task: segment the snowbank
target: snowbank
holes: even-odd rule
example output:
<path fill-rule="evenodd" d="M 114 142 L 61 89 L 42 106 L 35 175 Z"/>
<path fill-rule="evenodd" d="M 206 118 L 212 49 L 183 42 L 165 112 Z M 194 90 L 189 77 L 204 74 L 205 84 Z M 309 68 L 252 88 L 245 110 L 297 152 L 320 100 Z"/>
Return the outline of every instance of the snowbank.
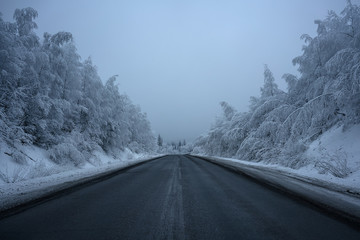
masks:
<path fill-rule="evenodd" d="M 57 165 L 50 161 L 45 150 L 31 146 L 24 148 L 23 152 L 32 160 L 25 163 L 18 163 L 13 161 L 9 155 L 5 146 L 1 146 L 0 179 L 0 211 L 2 211 L 52 194 L 65 189 L 120 170 L 127 167 L 146 161 L 158 156 L 142 154 L 136 154 L 128 150 L 123 151 L 117 158 L 109 156 L 102 152 L 95 152 L 92 157 L 87 163 L 77 167 L 69 165 L 61 166 Z"/>
<path fill-rule="evenodd" d="M 305 154 L 305 157 L 314 163 L 314 168 L 318 169 L 320 173 L 324 173 L 325 175 L 318 176 L 322 178 L 326 178 L 330 181 L 339 181 L 348 185 L 352 185 L 356 182 L 360 186 L 360 178 L 358 178 L 360 167 L 360 125 L 355 125 L 345 131 L 342 126 L 336 126 L 327 131 L 319 138 L 311 143 Z M 336 178 L 328 179 L 331 175 L 339 177 L 346 177 L 343 181 Z"/>
<path fill-rule="evenodd" d="M 253 163 L 236 159 L 193 155 L 240 172 L 262 182 L 305 200 L 323 209 L 331 210 L 333 212 L 349 221 L 359 224 L 360 222 L 360 187 L 358 183 L 359 174 L 350 181 L 338 182 L 335 180 L 329 182 L 329 179 L 318 177 L 320 175 L 315 171 L 311 171 L 310 168 L 306 169 L 296 170 L 276 165 L 270 165 L 259 163 Z M 347 185 L 349 182 L 353 183 Z"/>

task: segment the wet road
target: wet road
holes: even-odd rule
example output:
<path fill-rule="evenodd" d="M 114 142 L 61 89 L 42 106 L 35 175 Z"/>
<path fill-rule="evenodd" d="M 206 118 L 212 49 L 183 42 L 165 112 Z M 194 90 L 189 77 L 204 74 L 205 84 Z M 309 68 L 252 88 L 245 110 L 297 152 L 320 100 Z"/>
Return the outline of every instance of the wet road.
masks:
<path fill-rule="evenodd" d="M 119 174 L 110 178 L 67 193 L 18 214 L 0 220 L 0 239 L 112 239 L 271 239 L 360 239 L 360 232 L 340 221 L 309 206 L 260 184 L 248 178 L 214 164 L 194 157 L 175 155 L 157 159 L 123 171 Z"/>

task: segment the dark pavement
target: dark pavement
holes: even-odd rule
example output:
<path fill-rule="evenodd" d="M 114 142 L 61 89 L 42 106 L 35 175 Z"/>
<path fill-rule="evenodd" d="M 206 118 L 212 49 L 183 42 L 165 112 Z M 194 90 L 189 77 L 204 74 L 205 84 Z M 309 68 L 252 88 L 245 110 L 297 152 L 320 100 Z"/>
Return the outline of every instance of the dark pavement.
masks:
<path fill-rule="evenodd" d="M 123 171 L 119 174 L 106 180 L 89 185 L 75 191 L 72 191 L 20 213 L 0 220 L 0 239 L 47 239 L 171 239 L 314 239 L 325 240 L 332 239 L 360 240 L 360 231 L 301 202 L 264 186 L 248 178 L 219 166 L 194 157 L 176 155 L 160 158 Z"/>

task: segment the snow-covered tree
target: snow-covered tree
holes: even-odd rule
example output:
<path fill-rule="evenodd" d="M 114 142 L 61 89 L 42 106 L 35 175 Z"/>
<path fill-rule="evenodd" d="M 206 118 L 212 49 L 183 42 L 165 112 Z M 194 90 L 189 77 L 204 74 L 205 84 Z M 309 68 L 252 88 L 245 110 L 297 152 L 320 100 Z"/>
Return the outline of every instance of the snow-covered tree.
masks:
<path fill-rule="evenodd" d="M 163 145 L 163 140 L 161 136 L 160 135 L 159 133 L 157 140 L 157 145 L 160 147 L 164 146 Z"/>
<path fill-rule="evenodd" d="M 154 150 L 156 144 L 146 114 L 142 113 L 139 107 L 133 105 L 128 97 L 119 93 L 115 77 L 110 78 L 104 86 L 90 58 L 82 62 L 76 49 L 72 34 L 67 32 L 61 32 L 54 34 L 45 33 L 42 43 L 34 31 L 37 26 L 34 20 L 37 16 L 37 11 L 31 8 L 15 10 L 14 17 L 15 23 L 4 22 L 0 15 L 0 124 L 1 130 L 0 139 L 14 149 L 15 155 L 19 155 L 17 151 L 22 144 L 34 144 L 49 150 L 51 158 L 57 163 L 72 163 L 76 165 L 86 160 L 91 152 L 100 148 L 111 154 L 115 154 L 120 150 L 127 148 L 137 152 Z"/>
<path fill-rule="evenodd" d="M 225 117 L 217 120 L 215 125 L 204 135 L 194 142 L 194 151 L 201 152 L 211 155 L 234 156 L 238 158 L 256 161 L 266 161 L 279 162 L 287 166 L 298 167 L 305 163 L 301 156 L 309 144 L 330 128 L 336 124 L 342 124 L 346 127 L 360 122 L 360 7 L 347 0 L 347 5 L 339 16 L 331 10 L 325 20 L 316 20 L 317 30 L 317 35 L 313 37 L 305 34 L 301 37 L 305 42 L 302 55 L 294 58 L 293 63 L 298 66 L 300 76 L 285 73 L 282 78 L 288 83 L 288 92 L 285 93 L 278 89 L 272 74 L 266 64 L 264 71 L 264 85 L 261 89 L 261 97 L 251 97 L 249 111 L 240 115 L 229 110 Z M 227 104 L 224 104 L 223 109 L 227 110 Z"/>
<path fill-rule="evenodd" d="M 264 98 L 270 97 L 275 95 L 279 93 L 279 90 L 272 73 L 266 64 L 264 67 L 264 85 L 261 89 L 261 97 Z"/>

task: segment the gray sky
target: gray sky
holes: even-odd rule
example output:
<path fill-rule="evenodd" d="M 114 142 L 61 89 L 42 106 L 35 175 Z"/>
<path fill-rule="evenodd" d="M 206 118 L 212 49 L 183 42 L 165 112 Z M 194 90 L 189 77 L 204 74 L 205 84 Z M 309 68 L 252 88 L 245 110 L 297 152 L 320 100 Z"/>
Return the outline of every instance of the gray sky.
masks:
<path fill-rule="evenodd" d="M 94 1 L 90 0 L 0 0 L 0 10 L 5 21 L 13 21 L 12 16 L 15 9 L 31 6 L 38 11 L 39 17 L 35 20 L 39 27 L 37 31 L 40 37 L 45 32 L 54 33 L 61 31 L 67 31 L 73 34 L 79 54 L 84 59 L 91 55 L 94 64 L 98 67 L 98 72 L 104 82 L 112 75 L 119 74 L 120 92 L 125 93 L 147 114 L 155 134 L 161 134 L 166 141 L 185 139 L 190 141 L 207 131 L 220 111 L 219 101 L 226 101 L 240 111 L 247 111 L 250 96 L 259 96 L 259 90 L 262 85 L 264 64 L 268 64 L 273 73 L 280 88 L 286 90 L 286 84 L 280 77 L 285 73 L 297 74 L 296 68 L 292 64 L 292 59 L 300 54 L 303 41 L 299 38 L 304 32 L 314 37 L 316 30 L 314 20 L 325 18 L 329 9 L 339 13 L 345 6 L 346 0 L 257 0 L 220 0 L 216 1 L 208 0 L 175 0 L 161 1 L 133 0 L 129 1 L 111 0 Z M 360 0 L 352 0 L 358 5 Z"/>

